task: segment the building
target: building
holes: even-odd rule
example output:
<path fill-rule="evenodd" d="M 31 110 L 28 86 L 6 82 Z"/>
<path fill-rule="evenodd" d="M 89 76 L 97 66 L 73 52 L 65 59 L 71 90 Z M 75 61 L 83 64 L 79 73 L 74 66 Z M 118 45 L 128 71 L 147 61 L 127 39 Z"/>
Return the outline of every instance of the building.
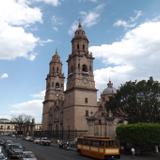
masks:
<path fill-rule="evenodd" d="M 49 65 L 49 73 L 46 79 L 46 89 L 45 98 L 43 104 L 43 108 L 42 127 L 43 131 L 46 131 L 54 133 L 53 136 L 58 134 L 63 138 L 71 138 L 83 135 L 88 135 L 92 130 L 92 134 L 96 134 L 93 130 L 94 127 L 92 126 L 96 124 L 96 114 L 98 118 L 98 116 L 103 109 L 104 116 L 107 116 L 104 105 L 107 100 L 115 93 L 115 89 L 112 87 L 113 83 L 109 82 L 107 90 L 106 88 L 101 96 L 100 106 L 97 102 L 97 89 L 95 88 L 95 84 L 93 72 L 93 62 L 94 58 L 88 49 L 89 41 L 83 29 L 81 24 L 79 23 L 78 27 L 75 32 L 74 36 L 71 41 L 72 49 L 67 60 L 68 66 L 67 83 L 65 92 L 64 90 L 64 76 L 62 72 L 62 64 L 60 58 L 56 50 Z M 95 122 L 89 121 L 94 117 Z"/>
<path fill-rule="evenodd" d="M 21 130 L 20 127 L 20 123 L 19 125 L 17 121 L 17 123 L 7 119 L 3 118 L 1 119 L 0 120 L 0 134 L 3 135 L 19 134 L 23 134 L 25 136 L 29 135 L 32 136 L 37 132 L 40 132 L 42 128 L 42 124 L 36 124 L 32 121 L 31 123 L 25 123 L 22 125 L 21 126 Z"/>
<path fill-rule="evenodd" d="M 7 119 L 2 118 L 1 120 L 0 118 L 0 134 L 3 135 L 13 134 L 16 133 L 15 127 L 15 123 L 14 123 Z"/>
<path fill-rule="evenodd" d="M 43 130 L 44 130 L 50 131 L 55 130 L 53 131 L 62 129 L 62 124 L 63 122 L 62 117 L 61 113 L 62 114 L 64 99 L 64 76 L 62 72 L 62 64 L 60 60 L 60 58 L 57 52 L 57 50 L 55 54 L 54 54 L 50 63 L 49 72 L 46 79 L 46 90 L 45 99 L 43 103 L 43 114 L 42 118 L 43 126 Z"/>
<path fill-rule="evenodd" d="M 88 50 L 89 41 L 80 23 L 78 27 L 78 28 L 75 32 L 75 34 L 71 42 L 72 44 L 72 49 L 71 53 L 68 58 L 67 63 L 68 61 L 68 68 L 67 85 L 65 93 L 63 113 L 63 126 L 65 131 L 72 132 L 76 131 L 79 135 L 79 133 L 83 134 L 87 133 L 88 129 L 88 125 L 87 123 L 86 116 L 93 114 L 97 111 L 97 91 L 95 87 L 95 84 L 93 72 L 93 61 L 94 59 L 91 52 L 90 54 Z"/>
<path fill-rule="evenodd" d="M 89 135 L 94 136 L 92 135 L 99 136 L 104 136 L 115 137 L 115 130 L 117 125 L 118 119 L 113 117 L 112 113 L 111 112 L 106 110 L 107 104 L 106 106 L 106 102 L 108 102 L 110 98 L 111 97 L 115 96 L 115 95 L 117 92 L 116 88 L 113 87 L 113 83 L 110 81 L 109 81 L 106 88 L 103 91 L 101 95 L 100 99 L 98 103 L 98 109 L 96 113 L 94 115 L 90 116 L 87 117 L 89 127 L 88 134 Z"/>

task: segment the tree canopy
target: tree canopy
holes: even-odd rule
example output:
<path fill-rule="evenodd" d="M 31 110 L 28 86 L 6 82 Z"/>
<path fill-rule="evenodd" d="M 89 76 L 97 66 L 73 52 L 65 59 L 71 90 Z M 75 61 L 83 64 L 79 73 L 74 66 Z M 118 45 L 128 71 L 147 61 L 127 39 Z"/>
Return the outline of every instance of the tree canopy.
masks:
<path fill-rule="evenodd" d="M 128 120 L 129 123 L 146 122 L 160 122 L 160 84 L 158 81 L 154 81 L 152 77 L 150 77 L 150 79 L 146 81 L 147 80 L 135 81 L 129 81 L 122 85 L 115 96 L 110 98 L 110 101 L 106 103 L 106 108 L 107 110 L 111 110 L 114 116 L 120 116 Z"/>

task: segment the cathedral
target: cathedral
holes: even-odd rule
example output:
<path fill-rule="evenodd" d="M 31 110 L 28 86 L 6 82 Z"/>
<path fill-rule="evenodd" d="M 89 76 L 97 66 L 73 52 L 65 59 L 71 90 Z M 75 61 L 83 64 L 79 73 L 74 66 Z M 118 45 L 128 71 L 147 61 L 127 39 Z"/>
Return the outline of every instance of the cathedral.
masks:
<path fill-rule="evenodd" d="M 42 123 L 43 131 L 50 131 L 62 138 L 66 137 L 71 138 L 84 135 L 95 135 L 98 131 L 98 127 L 95 132 L 95 126 L 98 113 L 104 112 L 101 118 L 106 116 L 105 109 L 104 105 L 105 105 L 104 101 L 106 101 L 105 95 L 110 96 L 115 94 L 117 90 L 114 90 L 111 82 L 109 82 L 108 87 L 109 93 L 101 95 L 101 102 L 97 103 L 97 89 L 95 88 L 95 84 L 93 72 L 93 62 L 94 58 L 88 49 L 89 41 L 80 22 L 71 41 L 72 49 L 67 59 L 68 67 L 66 90 L 64 90 L 64 80 L 65 78 L 62 69 L 62 63 L 59 55 L 57 51 L 56 51 L 51 60 L 49 64 L 49 72 L 46 79 L 46 91 L 44 100 L 43 104 L 43 108 Z M 106 129 L 104 129 L 104 133 L 101 133 L 101 135 L 106 136 Z M 106 122 L 105 120 L 105 127 Z"/>

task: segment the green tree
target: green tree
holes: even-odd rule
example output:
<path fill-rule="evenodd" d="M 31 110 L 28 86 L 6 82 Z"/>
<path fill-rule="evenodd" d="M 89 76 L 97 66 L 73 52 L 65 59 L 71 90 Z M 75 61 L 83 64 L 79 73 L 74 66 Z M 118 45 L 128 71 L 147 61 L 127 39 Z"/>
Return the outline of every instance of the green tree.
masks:
<path fill-rule="evenodd" d="M 116 97 L 111 97 L 109 102 L 106 103 L 106 108 L 107 110 L 111 110 L 114 116 L 122 116 L 122 117 L 127 119 L 129 123 L 146 122 L 160 122 L 160 84 L 158 81 L 154 81 L 152 77 L 150 77 L 150 79 L 146 81 L 146 80 L 137 81 L 131 82 L 133 81 L 129 81 L 122 85 L 115 96 Z"/>

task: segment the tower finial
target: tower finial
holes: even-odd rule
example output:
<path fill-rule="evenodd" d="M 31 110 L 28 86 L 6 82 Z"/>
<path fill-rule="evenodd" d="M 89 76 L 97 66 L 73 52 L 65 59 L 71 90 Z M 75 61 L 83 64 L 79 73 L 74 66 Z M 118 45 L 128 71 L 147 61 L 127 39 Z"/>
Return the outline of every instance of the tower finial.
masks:
<path fill-rule="evenodd" d="M 80 17 L 79 19 L 78 22 L 79 20 L 78 28 L 82 28 L 81 21 Z"/>
<path fill-rule="evenodd" d="M 111 88 L 113 87 L 113 84 L 109 78 L 109 82 L 107 84 L 108 87 Z"/>
<path fill-rule="evenodd" d="M 58 54 L 57 48 L 56 47 L 55 54 Z"/>

